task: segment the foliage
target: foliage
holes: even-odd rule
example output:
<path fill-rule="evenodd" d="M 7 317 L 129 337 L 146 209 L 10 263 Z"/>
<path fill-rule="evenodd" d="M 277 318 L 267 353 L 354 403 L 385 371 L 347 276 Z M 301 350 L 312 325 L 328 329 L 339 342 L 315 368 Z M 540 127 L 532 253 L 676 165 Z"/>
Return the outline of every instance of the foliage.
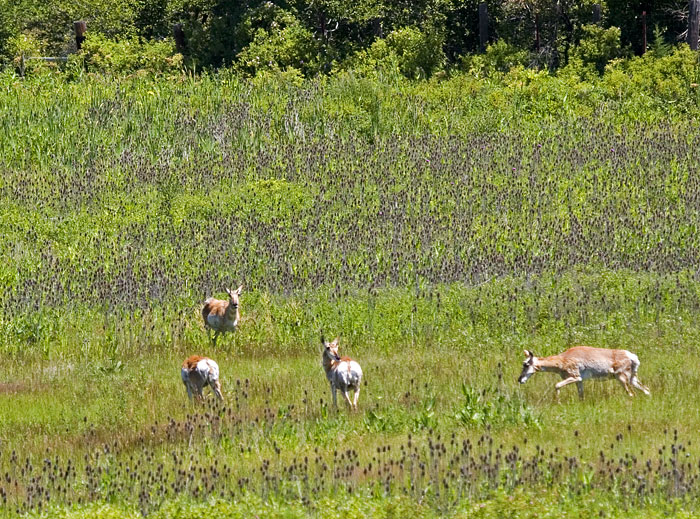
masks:
<path fill-rule="evenodd" d="M 437 33 L 425 33 L 415 27 L 405 27 L 391 32 L 387 37 L 375 40 L 369 48 L 361 51 L 350 57 L 344 65 L 344 68 L 360 75 L 389 75 L 394 71 L 398 71 L 406 77 L 411 79 L 424 78 L 430 77 L 444 65 L 445 57 L 442 50 L 443 40 Z"/>
<path fill-rule="evenodd" d="M 251 75 L 263 70 L 283 70 L 291 68 L 296 68 L 307 74 L 311 74 L 317 71 L 317 63 L 318 47 L 312 33 L 306 29 L 294 15 L 268 2 L 256 9 L 249 11 L 239 25 L 236 32 L 243 48 L 237 55 L 237 67 Z"/>
<path fill-rule="evenodd" d="M 296 72 L 265 71 L 248 82 L 230 71 L 167 77 L 40 74 L 20 80 L 11 70 L 0 73 L 0 348 L 4 364 L 0 381 L 0 515 L 71 516 L 371 516 L 480 517 L 606 514 L 613 517 L 697 513 L 700 445 L 692 440 L 700 424 L 691 388 L 700 383 L 693 358 L 700 333 L 696 316 L 700 307 L 697 157 L 698 138 L 697 55 L 683 46 L 664 58 L 646 57 L 610 62 L 603 74 L 580 78 L 519 67 L 484 78 L 457 72 L 441 80 L 415 81 L 396 75 L 357 77 L 350 73 L 304 80 Z M 640 376 L 653 396 L 628 399 L 615 381 L 587 385 L 583 403 L 571 387 L 556 405 L 550 399 L 555 378 L 542 373 L 522 387 L 515 384 L 524 348 L 546 356 L 578 343 L 630 349 L 641 358 Z M 341 336 L 341 352 L 359 360 L 365 374 L 358 414 L 333 409 L 317 350 L 320 331 Z M 188 405 L 179 375 L 182 359 L 195 353 L 211 356 L 220 364 L 226 404 Z M 201 326 L 201 301 L 243 283 L 240 329 L 211 346 Z"/>
<path fill-rule="evenodd" d="M 82 54 L 86 67 L 91 71 L 115 75 L 122 75 L 137 72 L 143 72 L 151 74 L 177 73 L 182 68 L 182 56 L 176 53 L 172 40 L 146 42 L 136 38 L 127 39 L 118 41 L 109 39 L 98 34 L 89 34 L 83 44 Z"/>
<path fill-rule="evenodd" d="M 692 112 L 698 105 L 697 89 L 695 95 L 688 96 L 689 89 L 694 89 L 693 85 L 697 85 L 700 81 L 700 74 L 698 66 L 698 54 L 694 52 L 686 45 L 681 45 L 668 55 L 656 59 L 652 53 L 645 56 L 624 61 L 617 61 L 609 64 L 602 85 L 613 95 L 620 97 L 637 92 L 646 92 L 651 95 L 646 103 L 659 103 L 666 106 L 675 105 L 675 109 Z"/>
<path fill-rule="evenodd" d="M 444 64 L 444 55 L 442 50 L 443 38 L 435 32 L 423 32 L 416 28 L 407 27 L 390 32 L 386 39 L 388 49 L 396 55 L 400 70 L 407 78 L 428 78 Z"/>
<path fill-rule="evenodd" d="M 527 66 L 529 62 L 529 53 L 507 43 L 503 39 L 497 42 L 487 46 L 485 53 L 480 55 L 473 55 L 465 56 L 462 61 L 462 68 L 470 74 L 479 77 L 488 76 L 499 73 L 505 73 L 515 68 Z"/>
<path fill-rule="evenodd" d="M 602 74 L 607 63 L 614 59 L 622 57 L 623 51 L 620 41 L 620 30 L 616 27 L 612 27 L 604 29 L 595 25 L 586 25 L 581 28 L 582 34 L 580 41 L 571 51 L 571 62 L 569 66 L 594 67 L 597 72 Z"/>
<path fill-rule="evenodd" d="M 517 397 L 487 388 L 479 390 L 462 383 L 461 389 L 464 400 L 455 415 L 456 421 L 466 427 L 516 425 L 528 427 L 540 427 L 539 417 L 527 403 Z"/>

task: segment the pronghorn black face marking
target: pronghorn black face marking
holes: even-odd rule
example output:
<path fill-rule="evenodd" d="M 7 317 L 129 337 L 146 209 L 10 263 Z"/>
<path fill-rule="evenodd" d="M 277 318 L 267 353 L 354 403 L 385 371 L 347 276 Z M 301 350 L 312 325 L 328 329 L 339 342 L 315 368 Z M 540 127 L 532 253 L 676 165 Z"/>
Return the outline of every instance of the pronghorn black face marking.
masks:
<path fill-rule="evenodd" d="M 525 350 L 526 359 L 523 363 L 523 368 L 518 380 L 519 384 L 524 384 L 537 370 L 534 364 L 534 355 L 530 350 Z"/>

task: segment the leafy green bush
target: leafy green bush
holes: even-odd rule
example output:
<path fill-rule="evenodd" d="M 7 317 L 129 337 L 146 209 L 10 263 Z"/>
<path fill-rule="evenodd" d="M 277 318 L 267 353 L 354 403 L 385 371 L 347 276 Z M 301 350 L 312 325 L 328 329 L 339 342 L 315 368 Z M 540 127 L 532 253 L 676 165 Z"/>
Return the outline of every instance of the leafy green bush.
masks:
<path fill-rule="evenodd" d="M 442 50 L 443 40 L 442 36 L 435 31 L 427 32 L 414 27 L 407 27 L 391 32 L 386 39 L 388 47 L 397 55 L 401 72 L 408 78 L 425 78 L 431 76 L 444 65 L 445 57 Z"/>
<path fill-rule="evenodd" d="M 520 49 L 515 46 L 510 44 L 503 40 L 499 41 L 487 47 L 484 54 L 470 55 L 462 57 L 462 69 L 469 72 L 469 74 L 477 77 L 488 76 L 499 73 L 506 73 L 516 67 L 524 67 L 528 65 L 529 61 L 529 52 Z"/>
<path fill-rule="evenodd" d="M 318 45 L 311 32 L 290 12 L 280 8 L 269 1 L 256 9 L 252 9 L 236 29 L 237 39 L 244 42 L 244 48 L 237 55 L 237 67 L 248 74 L 255 75 L 260 71 L 271 70 L 297 69 L 308 75 L 318 70 Z"/>
<path fill-rule="evenodd" d="M 176 54 L 174 42 L 170 39 L 159 41 L 143 41 L 135 37 L 121 40 L 114 40 L 97 33 L 89 33 L 83 45 L 82 54 L 89 71 L 117 75 L 133 73 L 138 71 L 154 74 L 173 73 L 180 70 L 183 62 L 181 54 Z"/>
<path fill-rule="evenodd" d="M 627 60 L 617 60 L 610 63 L 607 67 L 603 77 L 602 86 L 609 95 L 620 99 L 637 97 L 642 92 L 647 103 L 659 103 L 665 106 L 686 111 L 698 106 L 697 85 L 700 81 L 700 70 L 698 58 L 698 54 L 690 49 L 687 45 L 681 45 L 666 56 L 656 58 L 652 53 Z"/>
<path fill-rule="evenodd" d="M 430 77 L 445 64 L 445 56 L 442 50 L 443 38 L 437 32 L 425 32 L 413 27 L 405 27 L 392 32 L 384 39 L 377 39 L 369 48 L 360 51 L 347 60 L 344 67 L 365 76 L 371 76 L 379 72 L 389 72 L 398 70 L 404 76 L 410 79 Z"/>
<path fill-rule="evenodd" d="M 578 45 L 572 48 L 571 54 L 570 65 L 588 70 L 595 69 L 599 74 L 603 73 L 607 63 L 614 59 L 622 57 L 625 54 L 621 44 L 620 36 L 621 37 L 620 29 L 616 27 L 612 27 L 605 29 L 596 25 L 586 25 L 581 28 L 583 35 Z"/>

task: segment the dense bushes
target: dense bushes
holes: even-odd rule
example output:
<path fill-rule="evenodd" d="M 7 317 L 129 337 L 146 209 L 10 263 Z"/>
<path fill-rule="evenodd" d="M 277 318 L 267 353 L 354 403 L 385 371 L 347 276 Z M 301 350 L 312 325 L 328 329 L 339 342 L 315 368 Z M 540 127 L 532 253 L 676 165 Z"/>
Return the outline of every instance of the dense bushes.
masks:
<path fill-rule="evenodd" d="M 173 67 L 167 59 L 175 53 L 173 45 L 162 43 L 172 37 L 174 23 L 182 26 L 186 40 L 179 50 L 183 55 L 182 63 L 194 70 L 231 66 L 248 75 L 280 71 L 307 77 L 351 69 L 363 74 L 394 69 L 409 78 L 427 78 L 439 71 L 461 65 L 484 73 L 506 72 L 515 65 L 553 70 L 572 65 L 584 76 L 594 71 L 601 74 L 609 61 L 639 52 L 638 7 L 613 0 L 552 3 L 544 0 L 524 2 L 488 1 L 490 44 L 486 56 L 479 54 L 478 1 L 443 0 L 414 2 L 325 0 L 248 0 L 242 3 L 225 0 L 86 0 L 78 4 L 64 0 L 0 0 L 0 63 L 10 64 L 20 53 L 16 44 L 23 39 L 33 42 L 26 55 L 63 56 L 75 52 L 73 20 L 87 20 L 89 33 L 95 37 L 88 60 L 97 60 L 93 69 L 119 73 L 145 69 L 160 73 Z M 652 47 L 658 56 L 669 51 L 669 44 L 676 41 L 685 28 L 665 14 L 672 0 L 662 0 L 655 11 L 649 11 L 648 25 L 655 28 Z M 594 4 L 602 5 L 602 19 L 594 22 L 592 12 Z"/>
<path fill-rule="evenodd" d="M 126 74 L 141 71 L 154 74 L 177 72 L 182 65 L 182 56 L 175 53 L 174 43 L 170 40 L 145 42 L 135 38 L 124 39 L 117 41 L 106 38 L 98 34 L 89 34 L 83 45 L 82 57 L 88 70 L 116 75 Z"/>

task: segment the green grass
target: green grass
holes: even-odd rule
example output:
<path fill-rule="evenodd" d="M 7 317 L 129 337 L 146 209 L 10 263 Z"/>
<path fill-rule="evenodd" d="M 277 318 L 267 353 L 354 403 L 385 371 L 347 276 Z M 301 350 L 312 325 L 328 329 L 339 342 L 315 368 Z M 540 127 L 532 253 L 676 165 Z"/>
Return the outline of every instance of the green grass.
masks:
<path fill-rule="evenodd" d="M 515 72 L 481 81 L 462 75 L 431 84 L 340 75 L 294 86 L 271 78 L 246 82 L 227 74 L 175 80 L 82 78 L 70 81 L 47 74 L 22 81 L 6 73 L 0 79 L 0 350 L 0 514 L 59 516 L 251 516 L 382 517 L 421 516 L 530 517 L 555 514 L 653 517 L 696 512 L 700 418 L 694 396 L 700 377 L 696 367 L 700 300 L 698 221 L 697 97 L 690 87 L 677 88 L 671 109 L 662 93 L 639 88 L 644 71 L 618 71 L 572 86 L 572 78 Z M 525 348 L 546 356 L 578 344 L 629 349 L 641 357 L 640 377 L 653 394 L 629 399 L 616 382 L 586 383 L 583 402 L 570 387 L 554 402 L 554 375 L 538 374 L 523 387 L 516 384 Z M 341 352 L 361 362 L 365 376 L 358 414 L 334 410 L 320 362 L 319 337 L 340 335 Z M 190 354 L 206 354 L 220 363 L 226 403 L 189 404 L 178 372 L 183 359 Z M 202 300 L 243 282 L 240 331 L 221 338 L 216 348 L 208 344 L 199 313 Z M 657 61 L 642 64 L 653 78 Z"/>

